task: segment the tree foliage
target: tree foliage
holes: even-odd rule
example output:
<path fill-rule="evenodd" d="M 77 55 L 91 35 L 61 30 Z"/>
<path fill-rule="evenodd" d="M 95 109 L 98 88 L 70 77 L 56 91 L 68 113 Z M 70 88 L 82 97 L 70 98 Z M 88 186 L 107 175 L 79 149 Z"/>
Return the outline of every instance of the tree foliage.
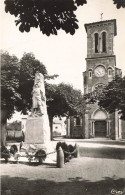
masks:
<path fill-rule="evenodd" d="M 85 105 L 84 99 L 82 94 L 80 90 L 77 90 L 72 87 L 72 85 L 68 84 L 60 83 L 62 84 L 56 85 L 47 85 L 47 91 L 46 89 L 48 101 L 47 102 L 48 108 L 48 112 L 50 116 L 54 117 L 55 115 L 60 116 L 66 116 L 79 115 L 77 114 L 82 115 L 84 111 Z"/>
<path fill-rule="evenodd" d="M 118 110 L 121 115 L 121 119 L 124 119 L 125 121 L 125 77 L 121 78 L 117 76 L 116 78 L 105 87 L 103 92 L 99 99 L 99 106 L 103 107 L 104 108 L 111 113 L 115 111 L 116 110 Z"/>
<path fill-rule="evenodd" d="M 7 118 L 10 119 L 13 114 L 15 110 L 20 111 L 25 114 L 31 109 L 32 105 L 32 98 L 31 93 L 34 82 L 34 79 L 36 71 L 37 71 L 41 72 L 44 76 L 46 80 L 49 79 L 57 77 L 57 75 L 48 75 L 48 73 L 45 66 L 38 60 L 35 57 L 32 53 L 24 53 L 23 57 L 19 60 L 15 55 L 10 56 L 8 52 L 2 52 L 1 50 L 1 101 L 1 109 L 6 111 Z"/>
<path fill-rule="evenodd" d="M 98 102 L 98 105 L 106 110 L 110 113 L 112 113 L 116 111 L 117 110 L 121 115 L 121 119 L 125 120 L 125 77 L 122 78 L 117 76 L 106 86 L 105 86 L 101 92 L 96 91 L 92 93 L 86 95 L 86 98 L 89 100 L 88 103 L 93 103 Z"/>
<path fill-rule="evenodd" d="M 1 51 L 1 109 L 5 111 L 6 111 L 7 118 L 11 118 L 12 114 L 13 114 L 18 101 L 21 100 L 21 97 L 18 91 L 19 85 L 19 68 L 20 70 L 19 62 L 18 58 L 15 56 L 14 55 L 10 56 L 9 53 Z"/>
<path fill-rule="evenodd" d="M 6 0 L 4 1 L 5 5 L 5 11 L 8 12 L 13 15 L 18 19 L 16 20 L 15 21 L 16 25 L 19 25 L 19 30 L 22 32 L 27 31 L 25 32 L 29 32 L 31 27 L 38 28 L 42 31 L 42 33 L 47 35 L 48 37 L 51 33 L 57 35 L 57 31 L 60 29 L 64 30 L 66 33 L 70 33 L 72 35 L 74 34 L 76 29 L 78 29 L 78 21 L 74 12 L 77 10 L 78 6 L 82 5 L 86 3 L 86 0 Z"/>
<path fill-rule="evenodd" d="M 114 5 L 115 3 L 118 10 L 119 9 L 122 7 L 125 8 L 125 0 L 112 0 L 114 1 Z"/>
<path fill-rule="evenodd" d="M 82 6 L 87 3 L 87 0 L 6 0 L 4 1 L 5 5 L 5 11 L 8 12 L 13 15 L 17 18 L 15 21 L 16 25 L 19 25 L 19 30 L 22 32 L 27 31 L 25 32 L 29 32 L 31 27 L 35 28 L 39 28 L 42 33 L 47 35 L 48 37 L 51 33 L 57 35 L 57 31 L 61 29 L 65 31 L 66 33 L 70 33 L 72 36 L 75 32 L 75 30 L 79 28 L 78 23 L 75 12 L 78 8 L 80 6 Z M 114 3 L 118 9 L 122 7 L 124 8 L 125 6 L 125 0 L 113 0 Z"/>
<path fill-rule="evenodd" d="M 48 74 L 45 66 L 38 60 L 35 57 L 32 53 L 24 53 L 23 57 L 20 60 L 20 64 L 19 81 L 19 92 L 21 95 L 21 100 L 23 101 L 18 102 L 18 111 L 22 111 L 23 114 L 25 114 L 31 109 L 32 103 L 32 99 L 31 92 L 33 87 L 35 75 L 36 71 L 38 71 L 42 73 L 45 77 L 46 78 Z"/>

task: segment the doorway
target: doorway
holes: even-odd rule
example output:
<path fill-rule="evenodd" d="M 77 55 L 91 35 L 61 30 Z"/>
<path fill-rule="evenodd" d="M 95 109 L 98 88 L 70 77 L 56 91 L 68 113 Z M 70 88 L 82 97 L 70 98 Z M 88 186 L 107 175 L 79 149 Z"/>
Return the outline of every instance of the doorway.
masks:
<path fill-rule="evenodd" d="M 95 137 L 106 137 L 106 121 L 102 120 L 104 121 L 99 120 L 97 121 L 95 121 Z"/>

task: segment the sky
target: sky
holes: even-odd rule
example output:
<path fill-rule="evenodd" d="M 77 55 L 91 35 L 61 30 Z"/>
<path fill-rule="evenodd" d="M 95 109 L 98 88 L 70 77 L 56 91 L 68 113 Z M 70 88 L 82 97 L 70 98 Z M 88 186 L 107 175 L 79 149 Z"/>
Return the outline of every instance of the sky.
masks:
<path fill-rule="evenodd" d="M 116 56 L 116 66 L 122 70 L 124 76 L 125 74 L 125 14 L 125 9 L 122 8 L 118 10 L 114 4 L 113 5 L 113 0 L 87 0 L 87 4 L 78 8 L 76 12 L 77 18 L 79 21 L 79 28 L 73 36 L 62 31 L 62 30 L 58 31 L 58 35 L 51 35 L 48 37 L 42 34 L 39 29 L 31 29 L 29 33 L 21 33 L 16 25 L 14 21 L 16 18 L 8 13 L 5 13 L 4 8 L 4 0 L 1 0 L 1 33 L 1 49 L 7 51 L 11 54 L 15 54 L 19 59 L 22 57 L 24 52 L 32 52 L 38 60 L 42 62 L 46 67 L 49 74 L 58 74 L 59 77 L 50 83 L 56 83 L 56 84 L 61 82 L 68 83 L 72 84 L 74 88 L 78 89 L 83 90 L 83 81 L 82 74 L 86 69 L 86 63 L 85 59 L 87 55 L 87 37 L 85 29 L 83 24 L 89 23 L 96 22 L 101 20 L 101 13 L 103 13 L 103 20 L 116 19 L 117 23 L 117 35 L 114 39 L 114 53 Z"/>

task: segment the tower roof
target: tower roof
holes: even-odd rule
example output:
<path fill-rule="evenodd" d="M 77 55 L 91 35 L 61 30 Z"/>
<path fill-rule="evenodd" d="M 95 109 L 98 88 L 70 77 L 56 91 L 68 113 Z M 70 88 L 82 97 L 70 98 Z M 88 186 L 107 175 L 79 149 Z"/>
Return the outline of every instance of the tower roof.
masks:
<path fill-rule="evenodd" d="M 117 19 L 113 19 L 111 20 L 107 20 L 96 22 L 85 24 L 84 25 L 87 33 L 87 27 L 93 25 L 100 25 L 106 23 L 113 22 L 114 24 L 114 34 L 116 37 L 117 33 L 116 20 Z"/>

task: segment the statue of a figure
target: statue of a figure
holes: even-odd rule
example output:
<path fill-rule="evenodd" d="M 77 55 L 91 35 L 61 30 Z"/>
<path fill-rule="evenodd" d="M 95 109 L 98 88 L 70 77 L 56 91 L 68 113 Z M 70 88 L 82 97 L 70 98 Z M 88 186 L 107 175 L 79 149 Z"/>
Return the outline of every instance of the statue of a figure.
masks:
<path fill-rule="evenodd" d="M 28 145 L 29 147 L 29 144 L 33 144 L 33 147 L 38 148 L 44 148 L 48 150 L 50 150 L 47 148 L 50 140 L 50 132 L 49 121 L 47 111 L 46 99 L 45 90 L 44 76 L 39 72 L 37 71 L 35 74 L 34 82 L 32 90 L 32 108 L 31 113 L 27 119 L 26 122 L 25 141 Z"/>
<path fill-rule="evenodd" d="M 32 96 L 32 112 L 31 116 L 42 116 L 44 114 L 46 101 L 45 94 L 44 80 L 44 76 L 40 73 L 37 71 L 35 75 L 34 86 L 33 85 Z"/>
<path fill-rule="evenodd" d="M 43 109 L 45 101 L 45 98 L 41 89 L 38 84 L 36 84 L 33 86 L 32 97 L 33 104 L 32 109 L 32 114 L 35 115 L 33 114 L 38 114 L 40 111 L 40 115 L 43 115 L 44 114 Z"/>

